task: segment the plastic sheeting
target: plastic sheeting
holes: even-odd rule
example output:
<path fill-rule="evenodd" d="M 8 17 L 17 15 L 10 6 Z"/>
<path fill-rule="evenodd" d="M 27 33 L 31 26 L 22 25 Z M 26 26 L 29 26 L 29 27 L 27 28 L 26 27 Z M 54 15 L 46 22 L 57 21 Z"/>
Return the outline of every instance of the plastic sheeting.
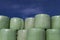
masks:
<path fill-rule="evenodd" d="M 11 17 L 10 24 L 10 29 L 18 30 L 22 28 L 23 24 L 22 21 L 23 23 L 23 19 L 15 17 L 13 17 L 12 19 Z"/>
<path fill-rule="evenodd" d="M 46 40 L 60 40 L 60 30 L 58 29 L 48 29 L 46 32 Z"/>
<path fill-rule="evenodd" d="M 27 30 L 19 30 L 17 34 L 17 40 L 27 40 Z"/>
<path fill-rule="evenodd" d="M 0 16 L 0 29 L 5 28 L 9 28 L 9 17 L 1 15 Z"/>
<path fill-rule="evenodd" d="M 29 29 L 34 28 L 34 18 L 33 17 L 29 17 L 25 19 L 25 29 Z"/>
<path fill-rule="evenodd" d="M 0 32 L 0 40 L 16 40 L 16 31 L 9 29 L 1 29 Z"/>
<path fill-rule="evenodd" d="M 56 16 L 52 16 L 52 28 L 55 29 L 60 29 L 60 15 Z"/>
<path fill-rule="evenodd" d="M 45 40 L 45 31 L 42 29 L 33 28 L 28 30 L 27 40 Z"/>
<path fill-rule="evenodd" d="M 35 27 L 37 28 L 41 28 L 46 29 L 50 28 L 50 16 L 46 14 L 39 14 L 35 16 Z"/>

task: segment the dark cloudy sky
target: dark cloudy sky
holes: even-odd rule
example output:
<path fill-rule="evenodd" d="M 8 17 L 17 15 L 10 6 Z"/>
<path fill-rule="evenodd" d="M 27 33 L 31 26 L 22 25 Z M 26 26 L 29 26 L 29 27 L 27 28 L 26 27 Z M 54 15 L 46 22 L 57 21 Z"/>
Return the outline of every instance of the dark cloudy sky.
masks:
<path fill-rule="evenodd" d="M 0 0 L 0 15 L 5 15 L 11 17 L 15 16 L 16 17 L 23 17 L 21 18 L 32 17 L 36 15 L 36 14 L 43 13 L 49 14 L 51 16 L 55 15 L 59 15 L 60 13 L 60 0 Z"/>

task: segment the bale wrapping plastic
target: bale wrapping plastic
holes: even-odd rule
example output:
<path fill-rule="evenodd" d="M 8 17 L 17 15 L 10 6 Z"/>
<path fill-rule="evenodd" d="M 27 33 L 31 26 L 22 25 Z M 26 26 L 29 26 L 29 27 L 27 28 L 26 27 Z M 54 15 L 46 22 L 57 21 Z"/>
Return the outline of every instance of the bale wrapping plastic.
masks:
<path fill-rule="evenodd" d="M 23 19 L 17 17 L 13 17 L 12 19 L 11 17 L 10 24 L 10 29 L 18 30 L 22 28 L 23 24 L 22 21 L 23 23 Z"/>
<path fill-rule="evenodd" d="M 56 29 L 60 29 L 60 16 L 52 16 L 52 28 Z"/>
<path fill-rule="evenodd" d="M 28 18 L 26 18 L 25 21 L 25 29 L 30 29 L 34 27 L 34 18 L 30 17 Z"/>
<path fill-rule="evenodd" d="M 60 40 L 60 30 L 58 29 L 48 29 L 46 32 L 46 39 L 49 40 Z"/>
<path fill-rule="evenodd" d="M 9 17 L 1 15 L 0 16 L 0 29 L 5 28 L 9 28 Z"/>
<path fill-rule="evenodd" d="M 9 29 L 1 29 L 0 32 L 0 40 L 16 40 L 16 31 Z"/>
<path fill-rule="evenodd" d="M 45 29 L 50 28 L 50 16 L 46 14 L 39 14 L 35 16 L 35 27 L 37 28 L 41 28 Z"/>
<path fill-rule="evenodd" d="M 39 29 L 33 28 L 34 29 L 29 29 L 28 31 L 27 40 L 45 40 L 45 31 L 43 29 Z"/>
<path fill-rule="evenodd" d="M 27 30 L 20 30 L 18 31 L 17 40 L 26 40 L 27 36 Z"/>

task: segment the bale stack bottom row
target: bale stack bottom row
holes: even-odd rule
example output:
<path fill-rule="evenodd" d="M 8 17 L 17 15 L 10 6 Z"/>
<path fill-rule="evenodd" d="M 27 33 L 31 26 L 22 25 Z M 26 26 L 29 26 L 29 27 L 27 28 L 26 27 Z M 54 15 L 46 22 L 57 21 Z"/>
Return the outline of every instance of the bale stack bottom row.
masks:
<path fill-rule="evenodd" d="M 51 18 L 48 14 L 38 14 L 34 17 L 29 17 L 25 19 L 25 22 L 22 18 L 16 17 L 14 17 L 10 19 L 10 18 L 6 16 L 2 16 L 1 14 L 0 19 L 0 40 L 60 40 L 60 15 L 56 16 L 52 16 Z"/>

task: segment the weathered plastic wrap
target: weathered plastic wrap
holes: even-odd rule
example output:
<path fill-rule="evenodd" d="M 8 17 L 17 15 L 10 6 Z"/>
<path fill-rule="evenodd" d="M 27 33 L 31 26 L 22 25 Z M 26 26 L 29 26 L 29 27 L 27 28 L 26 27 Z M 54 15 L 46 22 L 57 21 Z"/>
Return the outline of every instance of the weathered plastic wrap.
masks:
<path fill-rule="evenodd" d="M 37 28 L 41 28 L 46 29 L 50 28 L 50 16 L 47 14 L 37 14 L 35 17 L 35 27 Z"/>

